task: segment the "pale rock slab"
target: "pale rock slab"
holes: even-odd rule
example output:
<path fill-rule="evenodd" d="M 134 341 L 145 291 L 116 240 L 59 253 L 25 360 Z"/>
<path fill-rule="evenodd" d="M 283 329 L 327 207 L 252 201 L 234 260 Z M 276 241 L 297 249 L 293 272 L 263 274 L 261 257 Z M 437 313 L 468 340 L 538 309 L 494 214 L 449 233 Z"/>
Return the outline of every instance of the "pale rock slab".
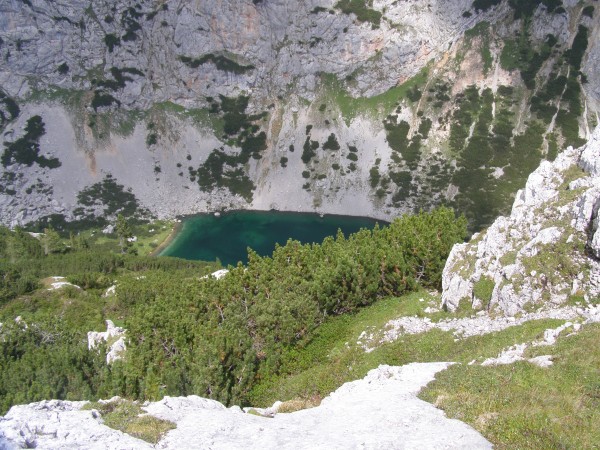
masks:
<path fill-rule="evenodd" d="M 462 422 L 445 417 L 444 413 L 416 396 L 423 387 L 434 379 L 436 373 L 447 368 L 451 363 L 439 362 L 435 363 L 413 363 L 400 367 L 382 366 L 369 372 L 364 379 L 345 384 L 322 401 L 321 406 L 288 414 L 275 414 L 273 418 L 244 414 L 239 407 L 227 408 L 218 402 L 194 396 L 184 397 L 166 397 L 161 401 L 147 404 L 143 408 L 151 415 L 175 422 L 178 428 L 170 431 L 155 447 L 151 445 L 103 425 L 97 413 L 79 410 L 86 402 L 48 401 L 13 407 L 6 416 L 0 419 L 0 449 L 13 449 L 27 445 L 47 449 L 142 449 L 151 448 L 174 449 L 278 449 L 283 448 L 306 449 L 347 449 L 351 448 L 388 449 L 491 449 L 492 445 L 471 427 Z"/>

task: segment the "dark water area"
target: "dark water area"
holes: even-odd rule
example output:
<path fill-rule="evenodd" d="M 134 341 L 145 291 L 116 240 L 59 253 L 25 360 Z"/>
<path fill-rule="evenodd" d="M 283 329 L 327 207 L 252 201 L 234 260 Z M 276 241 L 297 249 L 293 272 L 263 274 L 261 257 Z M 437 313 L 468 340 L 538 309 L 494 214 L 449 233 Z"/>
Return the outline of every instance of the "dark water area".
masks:
<path fill-rule="evenodd" d="M 229 264 L 236 265 L 238 261 L 247 263 L 247 246 L 262 256 L 271 256 L 276 244 L 284 245 L 289 238 L 305 243 L 321 243 L 325 237 L 335 235 L 340 228 L 346 237 L 362 228 L 372 229 L 378 222 L 382 227 L 386 222 L 363 217 L 328 215 L 321 216 L 317 214 L 268 211 L 234 211 L 225 213 L 218 217 L 213 214 L 206 214 L 189 217 L 183 220 L 181 229 L 167 248 L 160 253 L 161 256 L 171 256 L 194 260 L 214 261 L 218 258 L 224 266 Z"/>

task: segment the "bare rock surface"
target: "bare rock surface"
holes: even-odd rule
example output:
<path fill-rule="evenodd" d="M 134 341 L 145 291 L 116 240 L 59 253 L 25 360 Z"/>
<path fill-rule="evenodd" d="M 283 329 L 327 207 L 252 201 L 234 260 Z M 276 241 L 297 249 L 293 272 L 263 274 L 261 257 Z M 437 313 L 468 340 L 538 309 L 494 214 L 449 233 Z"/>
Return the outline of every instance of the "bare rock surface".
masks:
<path fill-rule="evenodd" d="M 457 245 L 452 249 L 443 273 L 442 305 L 450 310 L 456 309 L 461 301 L 467 302 L 475 308 L 496 309 L 509 316 L 522 312 L 526 306 L 535 308 L 547 303 L 558 305 L 575 296 L 587 301 L 600 294 L 600 234 L 598 230 L 598 211 L 600 204 L 600 126 L 586 145 L 578 149 L 569 148 L 558 156 L 554 162 L 544 161 L 529 177 L 525 187 L 517 193 L 510 217 L 500 217 L 484 232 L 473 237 L 470 243 Z M 478 298 L 478 288 L 487 284 L 494 287 L 488 298 Z"/>
<path fill-rule="evenodd" d="M 535 312 L 521 314 L 517 317 L 506 316 L 502 315 L 492 316 L 486 312 L 482 311 L 471 317 L 444 319 L 439 321 L 434 321 L 427 317 L 408 316 L 397 318 L 386 323 L 381 332 L 362 332 L 357 343 L 367 352 L 371 352 L 380 345 L 389 342 L 393 342 L 403 335 L 418 334 L 437 329 L 448 332 L 452 332 L 457 339 L 462 339 L 474 336 L 478 336 L 501 331 L 508 328 L 521 325 L 529 321 L 547 319 L 557 319 L 575 321 L 579 323 L 595 323 L 600 322 L 600 305 L 585 306 L 547 307 Z"/>
<path fill-rule="evenodd" d="M 144 408 L 149 414 L 177 423 L 177 428 L 171 431 L 155 446 L 151 445 L 103 425 L 97 411 L 79 411 L 86 402 L 48 401 L 14 407 L 0 421 L 0 449 L 23 448 L 28 445 L 48 449 L 86 448 L 123 449 L 163 448 L 168 449 L 195 448 L 228 449 L 272 449 L 279 448 L 312 449 L 386 448 L 391 449 L 479 449 L 492 448 L 491 444 L 472 428 L 461 421 L 446 418 L 442 411 L 416 397 L 421 388 L 434 379 L 436 373 L 448 367 L 450 363 L 413 363 L 400 367 L 382 366 L 369 372 L 364 379 L 345 384 L 325 399 L 318 407 L 287 414 L 276 414 L 272 419 L 243 413 L 239 407 L 226 408 L 218 402 L 194 396 L 184 397 L 166 397 L 161 401 L 147 404 Z"/>
<path fill-rule="evenodd" d="M 517 344 L 502 350 L 498 356 L 493 358 L 488 358 L 481 362 L 481 366 L 500 365 L 511 364 L 518 361 L 526 361 L 544 368 L 552 365 L 552 355 L 542 355 L 531 358 L 524 357 L 525 350 L 529 347 L 535 347 L 550 346 L 554 344 L 561 333 L 566 330 L 570 330 L 574 333 L 578 332 L 581 328 L 581 323 L 573 323 L 568 321 L 556 328 L 545 330 L 543 338 L 530 343 L 525 343 Z M 475 364 L 474 360 L 469 364 Z"/>
<path fill-rule="evenodd" d="M 79 410 L 88 402 L 76 402 L 56 400 L 50 400 L 24 405 L 13 406 L 9 412 L 0 419 L 0 450 L 12 450 L 22 448 L 70 449 L 82 448 L 93 449 L 119 449 L 128 450 L 153 448 L 150 444 L 118 431 L 102 425 L 100 417 L 97 412 Z"/>
<path fill-rule="evenodd" d="M 263 98 L 286 93 L 289 84 L 295 84 L 300 95 L 312 96 L 320 72 L 339 74 L 342 78 L 356 71 L 356 94 L 369 95 L 383 92 L 396 84 L 397 80 L 411 77 L 480 19 L 463 17 L 462 13 L 470 8 L 471 0 L 460 0 L 447 3 L 419 1 L 403 2 L 384 0 L 375 2 L 372 8 L 386 17 L 377 26 L 356 20 L 355 16 L 334 8 L 335 0 L 263 1 L 234 0 L 226 2 L 183 2 L 163 5 L 145 1 L 101 1 L 90 4 L 80 0 L 57 2 L 3 2 L 0 6 L 0 34 L 5 44 L 2 49 L 3 63 L 0 67 L 0 84 L 13 96 L 31 90 L 30 75 L 63 88 L 87 89 L 91 80 L 89 72 L 95 70 L 108 74 L 111 67 L 129 67 L 141 71 L 132 75 L 117 98 L 125 105 L 147 106 L 151 103 L 175 99 L 189 106 L 204 102 L 204 96 L 233 95 L 251 91 Z M 244 69 L 238 70 L 224 69 L 213 57 L 226 57 Z M 182 58 L 198 59 L 211 54 L 205 62 L 187 65 Z M 69 70 L 66 74 L 56 70 L 62 64 L 67 64 Z"/>

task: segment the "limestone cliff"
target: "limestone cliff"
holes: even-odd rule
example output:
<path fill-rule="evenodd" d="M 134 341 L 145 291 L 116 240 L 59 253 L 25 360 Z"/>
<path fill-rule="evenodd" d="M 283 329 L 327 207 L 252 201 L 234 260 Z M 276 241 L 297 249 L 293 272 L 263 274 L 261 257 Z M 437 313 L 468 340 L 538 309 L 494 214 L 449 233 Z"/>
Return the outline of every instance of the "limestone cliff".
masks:
<path fill-rule="evenodd" d="M 513 194 L 542 159 L 554 159 L 559 147 L 579 143 L 597 123 L 599 88 L 598 12 L 593 1 L 525 2 L 496 1 L 482 7 L 470 0 L 428 1 L 239 0 L 224 2 L 159 1 L 13 0 L 0 3 L 0 128 L 4 135 L 0 176 L 0 222 L 13 226 L 41 219 L 91 221 L 98 217 L 113 218 L 117 212 L 162 217 L 232 208 L 274 209 L 368 215 L 388 219 L 405 212 L 447 203 L 467 214 L 474 228 L 490 223 L 500 213 L 506 213 Z"/>
<path fill-rule="evenodd" d="M 486 230 L 474 236 L 469 243 L 456 245 L 449 256 L 443 275 L 443 305 L 454 311 L 463 301 L 477 309 L 499 310 L 508 315 L 514 315 L 524 310 L 535 309 L 545 304 L 582 303 L 594 300 L 600 292 L 600 239 L 598 211 L 600 207 L 600 127 L 597 127 L 589 142 L 579 149 L 568 148 L 552 163 L 545 161 L 530 175 L 525 188 L 517 193 L 510 216 L 500 217 Z"/>
<path fill-rule="evenodd" d="M 22 97 L 29 90 L 50 85 L 71 89 L 89 89 L 93 84 L 90 71 L 98 78 L 111 75 L 110 69 L 128 67 L 138 70 L 114 96 L 127 107 L 144 108 L 156 103 L 171 100 L 188 107 L 207 105 L 204 97 L 252 92 L 258 101 L 270 102 L 278 95 L 289 95 L 289 84 L 295 84 L 295 94 L 312 97 L 321 72 L 336 74 L 341 79 L 354 73 L 353 94 L 367 96 L 380 93 L 413 76 L 431 59 L 439 56 L 481 18 L 461 16 L 472 5 L 470 0 L 447 2 L 405 2 L 379 1 L 374 4 L 371 16 L 364 18 L 342 13 L 334 1 L 236 0 L 226 2 L 102 1 L 75 0 L 52 2 L 34 0 L 30 2 L 4 2 L 0 8 L 4 59 L 0 75 L 0 83 L 9 95 Z"/>

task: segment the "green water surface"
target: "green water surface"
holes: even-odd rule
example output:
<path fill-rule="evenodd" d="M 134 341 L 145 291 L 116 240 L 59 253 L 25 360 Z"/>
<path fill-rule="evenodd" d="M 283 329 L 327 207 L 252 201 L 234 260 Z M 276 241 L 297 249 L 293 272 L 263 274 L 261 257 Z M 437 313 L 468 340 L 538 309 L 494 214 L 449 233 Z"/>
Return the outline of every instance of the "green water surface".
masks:
<path fill-rule="evenodd" d="M 189 217 L 184 220 L 180 231 L 170 245 L 162 252 L 160 256 L 173 256 L 187 259 L 213 261 L 218 258 L 224 266 L 247 262 L 247 246 L 262 256 L 270 256 L 277 243 L 284 245 L 289 238 L 305 243 L 321 243 L 326 236 L 334 236 L 340 228 L 346 237 L 362 228 L 372 229 L 378 221 L 383 226 L 385 222 L 363 217 L 328 215 L 321 216 L 317 214 L 268 211 L 232 211 L 217 217 L 213 214 L 206 214 Z"/>

